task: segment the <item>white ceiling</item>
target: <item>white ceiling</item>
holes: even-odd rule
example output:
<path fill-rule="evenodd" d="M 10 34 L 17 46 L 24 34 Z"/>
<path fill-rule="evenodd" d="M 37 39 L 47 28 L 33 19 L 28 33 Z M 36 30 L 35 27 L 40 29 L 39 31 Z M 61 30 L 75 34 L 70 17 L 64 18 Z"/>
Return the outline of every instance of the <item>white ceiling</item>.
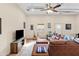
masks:
<path fill-rule="evenodd" d="M 39 14 L 37 15 L 42 14 L 47 14 L 46 11 L 40 11 L 40 7 L 41 8 L 47 8 L 46 5 L 46 3 L 20 3 L 18 4 L 21 9 L 27 14 L 33 14 L 31 15 L 37 14 L 35 15 Z M 62 3 L 62 5 L 58 8 L 57 9 L 57 10 L 66 11 L 76 11 L 74 12 L 62 13 L 58 12 L 54 12 L 51 14 L 79 14 L 79 3 Z M 39 9 L 35 10 L 27 11 L 27 9 L 32 9 L 33 8 L 39 8 Z M 52 3 L 52 6 L 56 5 L 56 3 Z"/>

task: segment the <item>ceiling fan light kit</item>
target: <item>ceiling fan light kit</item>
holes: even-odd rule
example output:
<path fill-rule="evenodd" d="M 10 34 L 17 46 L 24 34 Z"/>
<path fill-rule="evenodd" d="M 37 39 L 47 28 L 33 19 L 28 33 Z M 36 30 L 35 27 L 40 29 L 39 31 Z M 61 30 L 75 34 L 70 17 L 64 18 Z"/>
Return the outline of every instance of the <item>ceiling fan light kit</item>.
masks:
<path fill-rule="evenodd" d="M 54 12 L 50 10 L 47 10 L 48 15 L 49 14 Z"/>

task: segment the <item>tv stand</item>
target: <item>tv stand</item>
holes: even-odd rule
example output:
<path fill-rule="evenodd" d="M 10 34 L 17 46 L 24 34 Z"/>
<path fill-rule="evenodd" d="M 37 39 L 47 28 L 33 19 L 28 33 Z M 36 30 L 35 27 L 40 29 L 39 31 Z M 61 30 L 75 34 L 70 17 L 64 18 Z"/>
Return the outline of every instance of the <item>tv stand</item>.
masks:
<path fill-rule="evenodd" d="M 17 54 L 21 49 L 24 44 L 24 38 L 20 38 L 19 40 L 15 41 L 10 44 L 10 53 L 13 54 Z"/>

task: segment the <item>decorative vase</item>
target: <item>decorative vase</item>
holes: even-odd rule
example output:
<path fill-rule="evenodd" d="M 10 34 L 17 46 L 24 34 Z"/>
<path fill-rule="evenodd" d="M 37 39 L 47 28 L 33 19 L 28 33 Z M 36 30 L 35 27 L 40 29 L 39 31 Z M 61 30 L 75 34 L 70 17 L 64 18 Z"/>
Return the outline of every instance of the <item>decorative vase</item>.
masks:
<path fill-rule="evenodd" d="M 36 40 L 37 38 L 35 34 L 33 37 L 33 40 Z"/>

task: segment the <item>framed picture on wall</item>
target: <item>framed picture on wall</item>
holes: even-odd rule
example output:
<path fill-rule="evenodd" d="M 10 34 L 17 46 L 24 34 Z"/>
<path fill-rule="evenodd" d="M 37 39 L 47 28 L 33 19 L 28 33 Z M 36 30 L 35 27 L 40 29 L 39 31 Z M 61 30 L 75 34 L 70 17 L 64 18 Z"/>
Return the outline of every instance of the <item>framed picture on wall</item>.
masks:
<path fill-rule="evenodd" d="M 26 26 L 25 27 L 26 23 L 24 22 L 23 26 L 25 30 Z"/>
<path fill-rule="evenodd" d="M 71 30 L 71 24 L 66 24 L 65 27 L 66 30 Z"/>
<path fill-rule="evenodd" d="M 30 30 L 33 30 L 34 28 L 34 26 L 32 25 L 30 25 Z"/>

